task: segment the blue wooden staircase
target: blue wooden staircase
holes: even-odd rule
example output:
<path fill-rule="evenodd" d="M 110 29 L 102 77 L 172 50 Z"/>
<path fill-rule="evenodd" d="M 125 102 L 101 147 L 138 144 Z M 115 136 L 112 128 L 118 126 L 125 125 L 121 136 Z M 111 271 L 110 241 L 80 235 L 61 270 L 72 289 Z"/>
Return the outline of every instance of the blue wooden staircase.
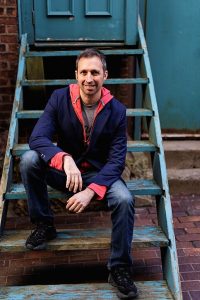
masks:
<path fill-rule="evenodd" d="M 137 63 L 137 78 L 115 78 L 107 80 L 106 84 L 132 84 L 138 86 L 135 108 L 127 108 L 127 117 L 134 118 L 134 141 L 128 141 L 127 152 L 149 152 L 151 159 L 152 179 L 137 179 L 127 182 L 128 187 L 133 195 L 151 195 L 156 201 L 158 226 L 135 227 L 133 242 L 133 248 L 158 247 L 161 251 L 163 276 L 162 281 L 151 281 L 137 282 L 140 292 L 139 299 L 173 299 L 182 300 L 177 256 L 173 225 L 172 213 L 164 155 L 159 118 L 150 64 L 142 26 L 139 19 L 138 25 L 139 41 L 136 49 L 125 48 L 121 49 L 103 49 L 104 55 L 134 56 Z M 19 231 L 5 230 L 7 212 L 9 203 L 18 199 L 26 199 L 24 187 L 20 182 L 16 182 L 13 178 L 15 160 L 28 149 L 28 144 L 22 143 L 19 139 L 20 128 L 19 124 L 21 119 L 33 121 L 37 120 L 42 113 L 42 107 L 36 104 L 34 109 L 26 109 L 26 103 L 29 99 L 26 89 L 33 88 L 65 86 L 76 81 L 69 79 L 31 79 L 27 77 L 27 63 L 28 59 L 38 58 L 71 57 L 78 55 L 79 50 L 52 50 L 34 51 L 29 49 L 26 33 L 21 40 L 16 87 L 11 120 L 1 183 L 2 206 L 0 212 L 1 227 L 0 252 L 9 252 L 26 251 L 24 245 L 25 239 L 28 235 L 27 230 Z M 39 286 L 27 286 L 1 287 L 0 292 L 0 299 L 74 299 L 85 299 L 89 300 L 104 299 L 117 299 L 112 287 L 105 283 L 94 283 L 87 284 L 75 284 Z M 50 242 L 47 251 L 57 250 L 55 251 L 86 249 L 108 249 L 110 245 L 110 230 L 95 229 L 74 229 L 72 230 L 60 230 L 57 239 Z M 49 187 L 49 198 L 65 198 L 62 193 Z"/>

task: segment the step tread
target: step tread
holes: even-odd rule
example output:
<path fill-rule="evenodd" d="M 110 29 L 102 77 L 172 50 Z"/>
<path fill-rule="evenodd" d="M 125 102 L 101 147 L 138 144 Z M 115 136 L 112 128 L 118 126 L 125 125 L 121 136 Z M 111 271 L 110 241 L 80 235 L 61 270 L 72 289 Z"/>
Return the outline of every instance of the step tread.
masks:
<path fill-rule="evenodd" d="M 110 229 L 106 228 L 97 228 L 95 229 L 63 229 L 58 230 L 58 234 L 57 238 L 49 242 L 47 248 L 50 251 L 77 250 L 102 249 L 110 249 L 110 237 L 111 233 Z M 165 247 L 169 245 L 169 242 L 165 235 L 162 231 L 160 227 L 156 226 L 144 226 L 140 227 L 135 227 L 133 240 L 134 248 L 153 247 Z M 0 248 L 0 252 L 19 252 L 26 251 L 24 244 L 26 239 L 31 232 L 27 230 L 10 230 L 6 231 L 1 239 Z"/>
<path fill-rule="evenodd" d="M 23 80 L 22 82 L 22 86 L 65 86 L 71 84 L 76 83 L 78 82 L 74 79 L 42 79 L 40 80 Z M 105 84 L 148 84 L 149 81 L 148 78 L 110 78 L 105 81 Z"/>
<path fill-rule="evenodd" d="M 27 299 L 32 300 L 38 299 L 39 300 L 78 300 L 76 299 L 85 300 L 103 300 L 108 299 L 113 300 L 117 300 L 119 299 L 116 294 L 115 288 L 107 283 L 87 283 L 83 284 L 77 283 L 79 284 L 70 284 L 48 285 L 15 286 L 5 287 L 1 287 L 0 294 L 0 298 L 10 300 L 16 299 L 25 300 Z M 166 283 L 163 279 L 159 281 L 137 281 L 136 284 L 138 288 L 139 294 L 139 299 L 158 300 L 162 300 L 173 299 L 172 295 L 168 288 Z"/>
<path fill-rule="evenodd" d="M 31 51 L 26 53 L 26 57 L 44 57 L 69 56 L 76 56 L 80 54 L 81 52 L 81 50 L 64 50 L 60 51 Z M 141 47 L 141 49 L 117 49 L 103 50 L 102 48 L 101 52 L 105 54 L 103 55 L 141 55 L 145 52 L 144 51 Z"/>
<path fill-rule="evenodd" d="M 152 143 L 148 141 L 128 141 L 127 144 L 127 151 L 130 152 L 150 152 L 157 151 L 157 147 Z M 22 155 L 24 152 L 30 149 L 28 144 L 15 144 L 12 150 L 12 154 L 16 156 Z"/>
<path fill-rule="evenodd" d="M 43 110 L 21 110 L 16 113 L 16 117 L 19 119 L 25 119 L 36 118 L 36 119 L 40 117 L 43 112 Z M 126 114 L 128 117 L 132 117 L 141 116 L 139 117 L 146 116 L 153 116 L 153 111 L 149 109 L 139 108 L 137 109 L 128 109 L 126 110 Z"/>
<path fill-rule="evenodd" d="M 161 195 L 162 191 L 160 187 L 156 184 L 154 180 L 140 179 L 134 179 L 136 180 L 127 181 L 126 183 L 128 188 L 133 195 Z M 12 184 L 9 191 L 5 193 L 5 199 L 9 199 L 13 200 L 18 199 L 26 199 L 27 197 L 25 191 L 24 186 L 21 182 L 17 184 Z M 48 186 L 48 191 L 50 199 L 51 198 L 61 198 L 66 197 L 66 194 L 60 191 L 58 191 Z"/>

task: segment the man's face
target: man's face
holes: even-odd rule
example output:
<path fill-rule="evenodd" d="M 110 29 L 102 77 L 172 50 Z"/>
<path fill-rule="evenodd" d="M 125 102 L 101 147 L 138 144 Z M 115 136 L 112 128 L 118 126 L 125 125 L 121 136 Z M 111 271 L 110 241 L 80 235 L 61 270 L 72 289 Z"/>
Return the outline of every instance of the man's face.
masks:
<path fill-rule="evenodd" d="M 76 78 L 78 82 L 78 84 L 80 88 L 80 93 L 82 97 L 85 97 L 90 98 L 94 100 L 98 100 L 96 98 L 101 97 L 101 88 L 108 75 L 107 71 L 103 71 L 103 66 L 101 60 L 96 56 L 88 58 L 81 58 L 79 61 L 78 65 L 78 69 L 76 72 Z"/>

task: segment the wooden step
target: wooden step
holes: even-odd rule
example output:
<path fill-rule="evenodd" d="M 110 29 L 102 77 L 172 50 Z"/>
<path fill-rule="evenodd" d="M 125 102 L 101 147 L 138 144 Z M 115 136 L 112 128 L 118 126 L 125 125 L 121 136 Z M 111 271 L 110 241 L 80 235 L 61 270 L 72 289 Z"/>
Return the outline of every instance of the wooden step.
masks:
<path fill-rule="evenodd" d="M 127 144 L 127 151 L 130 152 L 154 152 L 158 150 L 158 149 L 155 145 L 148 141 L 128 141 Z M 16 156 L 20 156 L 28 150 L 30 149 L 28 144 L 15 144 L 12 150 L 12 155 Z"/>
<path fill-rule="evenodd" d="M 16 117 L 19 119 L 37 119 L 42 115 L 43 111 L 44 110 L 22 110 L 16 113 Z M 127 109 L 126 112 L 126 116 L 129 117 L 145 117 L 149 116 L 149 117 L 153 116 L 153 111 L 148 109 L 144 109 L 140 108 L 142 109 Z"/>
<path fill-rule="evenodd" d="M 70 56 L 78 56 L 81 52 L 81 50 L 67 50 L 65 51 L 34 51 L 26 52 L 26 57 L 60 57 L 65 56 L 63 57 Z M 144 51 L 143 49 L 115 49 L 111 50 L 101 50 L 102 53 L 104 53 L 104 55 L 130 55 L 141 55 L 145 52 Z"/>
<path fill-rule="evenodd" d="M 162 195 L 162 191 L 160 187 L 152 180 L 137 179 L 126 182 L 127 186 L 130 191 L 132 195 Z M 25 186 L 21 183 L 17 184 L 11 184 L 10 190 L 5 193 L 4 198 L 7 199 L 12 200 L 23 199 L 27 199 L 27 196 L 24 187 Z M 48 190 L 49 198 L 58 198 L 63 199 L 61 198 L 66 198 L 66 194 L 60 191 L 58 191 L 48 186 Z"/>
<path fill-rule="evenodd" d="M 111 232 L 110 229 L 104 228 L 97 228 L 93 229 L 76 229 L 58 230 L 58 234 L 57 238 L 49 242 L 48 243 L 47 250 L 52 251 L 75 250 L 107 249 L 111 248 L 110 247 Z M 169 243 L 168 239 L 162 231 L 160 227 L 154 226 L 144 226 L 140 227 L 135 227 L 134 231 L 133 242 L 134 248 L 155 247 L 167 247 Z M 10 230 L 5 232 L 0 243 L 0 252 L 15 252 L 28 251 L 24 245 L 26 240 L 30 233 L 30 231 L 26 230 L 22 230 L 16 231 Z"/>
<path fill-rule="evenodd" d="M 26 300 L 26 299 L 33 300 L 37 299 L 40 300 L 78 300 L 103 300 L 107 299 L 114 300 L 119 300 L 116 294 L 116 289 L 107 283 L 89 283 L 81 284 L 77 284 L 71 284 L 49 285 L 14 286 L 6 287 L 1 287 L 0 294 L 0 299 L 4 299 L 11 300 L 15 299 Z M 167 286 L 166 282 L 161 280 L 162 281 L 140 281 L 136 282 L 137 288 L 138 286 L 139 295 L 138 299 L 142 300 L 162 300 L 173 299 L 172 295 Z"/>
<path fill-rule="evenodd" d="M 22 82 L 22 86 L 30 86 L 28 87 L 35 86 L 65 86 L 73 83 L 77 83 L 78 82 L 74 79 L 51 79 L 47 80 L 23 80 Z M 148 78 L 116 78 L 114 79 L 107 79 L 105 82 L 105 84 L 148 84 L 149 82 Z"/>

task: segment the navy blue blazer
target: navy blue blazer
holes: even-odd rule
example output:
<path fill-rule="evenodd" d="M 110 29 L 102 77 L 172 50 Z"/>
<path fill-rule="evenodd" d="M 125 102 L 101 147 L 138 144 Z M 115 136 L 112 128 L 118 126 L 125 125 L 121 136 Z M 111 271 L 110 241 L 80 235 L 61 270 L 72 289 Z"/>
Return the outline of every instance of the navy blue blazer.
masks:
<path fill-rule="evenodd" d="M 126 107 L 113 97 L 103 108 L 96 117 L 89 145 L 86 147 L 84 143 L 83 132 L 83 128 L 74 110 L 70 96 L 69 86 L 61 89 L 55 90 L 49 100 L 42 115 L 36 124 L 29 140 L 30 149 L 37 151 L 42 159 L 47 163 L 58 153 L 62 151 L 69 153 L 72 156 L 78 167 L 82 161 L 87 161 L 98 170 L 97 174 L 92 180 L 93 183 L 109 187 L 113 183 L 118 180 L 125 166 L 126 148 L 127 143 L 126 132 Z M 57 146 L 52 142 L 56 134 L 57 140 Z"/>

